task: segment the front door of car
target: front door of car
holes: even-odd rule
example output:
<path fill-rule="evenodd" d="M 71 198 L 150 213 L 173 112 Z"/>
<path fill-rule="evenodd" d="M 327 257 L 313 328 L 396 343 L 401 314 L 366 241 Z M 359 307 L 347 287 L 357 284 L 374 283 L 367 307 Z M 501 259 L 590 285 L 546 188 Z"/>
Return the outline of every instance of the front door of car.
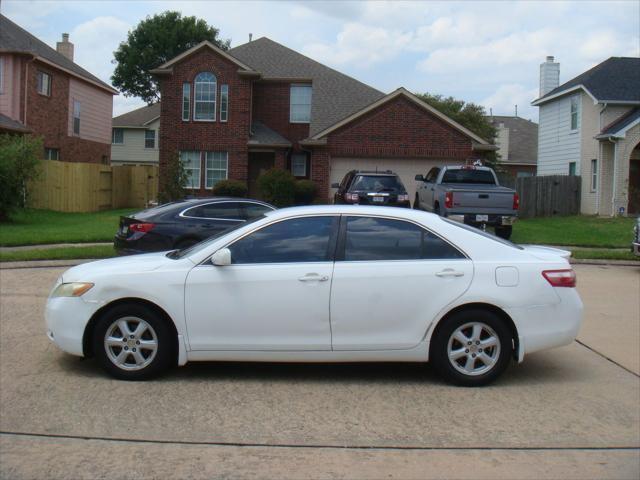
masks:
<path fill-rule="evenodd" d="M 335 247 L 339 220 L 339 216 L 312 216 L 289 219 L 267 225 L 235 241 L 228 246 L 231 253 L 231 265 L 215 266 L 208 261 L 192 269 L 187 278 L 185 288 L 185 309 L 190 347 L 194 350 L 266 350 L 281 351 L 304 350 L 331 350 L 331 336 L 329 305 Z"/>
<path fill-rule="evenodd" d="M 351 216 L 343 217 L 333 276 L 331 303 L 332 342 L 334 350 L 383 350 L 412 348 L 422 340 L 430 324 L 440 311 L 464 293 L 470 284 L 473 274 L 473 264 L 463 253 L 442 238 L 411 222 L 381 217 Z"/>

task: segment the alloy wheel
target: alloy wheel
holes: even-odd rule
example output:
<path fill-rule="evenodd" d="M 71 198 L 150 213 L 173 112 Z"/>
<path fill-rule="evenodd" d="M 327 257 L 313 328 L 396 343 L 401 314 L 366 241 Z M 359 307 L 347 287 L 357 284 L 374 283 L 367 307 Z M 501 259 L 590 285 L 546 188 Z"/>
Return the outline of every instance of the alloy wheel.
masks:
<path fill-rule="evenodd" d="M 456 370 L 465 375 L 474 376 L 485 374 L 491 370 L 496 364 L 500 356 L 501 345 L 499 337 L 493 329 L 486 324 L 481 322 L 469 322 L 457 328 L 451 335 L 448 341 L 447 348 L 447 353 L 450 363 Z"/>
<path fill-rule="evenodd" d="M 158 348 L 158 338 L 155 331 L 148 322 L 138 317 L 128 316 L 115 319 L 107 329 L 104 339 L 104 348 L 108 358 L 115 366 L 123 370 L 132 371 L 140 370 L 148 366 L 155 358 Z"/>

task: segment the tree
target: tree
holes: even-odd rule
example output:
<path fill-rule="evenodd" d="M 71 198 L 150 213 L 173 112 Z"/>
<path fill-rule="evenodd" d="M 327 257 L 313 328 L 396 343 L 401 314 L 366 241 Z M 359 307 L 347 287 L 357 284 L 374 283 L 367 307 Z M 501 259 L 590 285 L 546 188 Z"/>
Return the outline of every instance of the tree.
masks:
<path fill-rule="evenodd" d="M 485 110 L 483 106 L 477 104 L 456 99 L 452 97 L 445 97 L 441 95 L 435 95 L 427 93 L 415 94 L 420 98 L 427 103 L 482 138 L 493 144 L 498 131 L 490 122 L 487 118 Z M 483 152 L 482 159 L 489 166 L 496 167 L 499 161 L 498 156 L 495 152 Z"/>
<path fill-rule="evenodd" d="M 9 219 L 9 215 L 18 207 L 24 206 L 27 192 L 27 183 L 38 177 L 39 169 L 44 153 L 42 139 L 38 137 L 3 134 L 0 137 L 0 221 L 5 221 Z"/>
<path fill-rule="evenodd" d="M 188 182 L 189 178 L 183 162 L 180 158 L 178 153 L 175 153 L 170 156 L 166 173 L 161 184 L 161 188 L 159 194 L 159 203 L 166 203 L 184 198 L 185 194 L 185 186 Z"/>
<path fill-rule="evenodd" d="M 193 17 L 182 17 L 181 12 L 167 11 L 144 19 L 129 33 L 125 42 L 121 42 L 114 54 L 113 62 L 116 66 L 111 82 L 126 96 L 135 96 L 140 97 L 149 104 L 156 102 L 160 99 L 158 83 L 148 71 L 155 68 L 206 39 L 223 50 L 229 49 L 230 40 L 219 39 L 219 29 L 208 25 L 204 20 Z"/>

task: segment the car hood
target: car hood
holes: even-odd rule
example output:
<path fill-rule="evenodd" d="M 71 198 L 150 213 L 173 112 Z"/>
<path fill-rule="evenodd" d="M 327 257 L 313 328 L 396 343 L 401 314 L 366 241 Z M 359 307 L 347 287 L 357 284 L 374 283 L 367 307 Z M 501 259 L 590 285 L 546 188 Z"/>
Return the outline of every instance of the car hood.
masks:
<path fill-rule="evenodd" d="M 553 260 L 558 258 L 556 257 L 560 257 L 568 261 L 571 256 L 571 252 L 569 251 L 557 248 L 537 245 L 519 245 L 526 252 L 542 260 Z"/>
<path fill-rule="evenodd" d="M 167 257 L 165 252 L 158 252 L 156 253 L 143 254 L 119 257 L 85 263 L 74 267 L 63 273 L 62 278 L 63 282 L 84 281 L 90 281 L 97 276 L 107 275 L 111 275 L 119 273 L 134 273 L 154 271 L 166 265 L 184 261 L 191 262 L 187 259 L 174 260 Z"/>

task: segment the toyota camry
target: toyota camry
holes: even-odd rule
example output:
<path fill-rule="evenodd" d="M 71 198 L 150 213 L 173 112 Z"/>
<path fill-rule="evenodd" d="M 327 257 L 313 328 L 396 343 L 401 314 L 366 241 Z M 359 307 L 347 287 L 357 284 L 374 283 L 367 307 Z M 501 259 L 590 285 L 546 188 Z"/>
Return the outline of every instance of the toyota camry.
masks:
<path fill-rule="evenodd" d="M 576 277 L 568 262 L 568 251 L 532 246 L 518 246 L 481 231 L 426 212 L 388 207 L 342 206 L 294 207 L 270 212 L 186 249 L 90 262 L 67 270 L 53 286 L 46 308 L 47 336 L 61 349 L 73 355 L 93 357 L 112 375 L 123 380 L 144 380 L 158 375 L 171 367 L 193 361 L 346 362 L 430 362 L 443 378 L 458 385 L 479 386 L 495 380 L 512 360 L 519 362 L 530 353 L 571 343 L 576 336 L 582 319 L 582 304 L 575 287 Z"/>

